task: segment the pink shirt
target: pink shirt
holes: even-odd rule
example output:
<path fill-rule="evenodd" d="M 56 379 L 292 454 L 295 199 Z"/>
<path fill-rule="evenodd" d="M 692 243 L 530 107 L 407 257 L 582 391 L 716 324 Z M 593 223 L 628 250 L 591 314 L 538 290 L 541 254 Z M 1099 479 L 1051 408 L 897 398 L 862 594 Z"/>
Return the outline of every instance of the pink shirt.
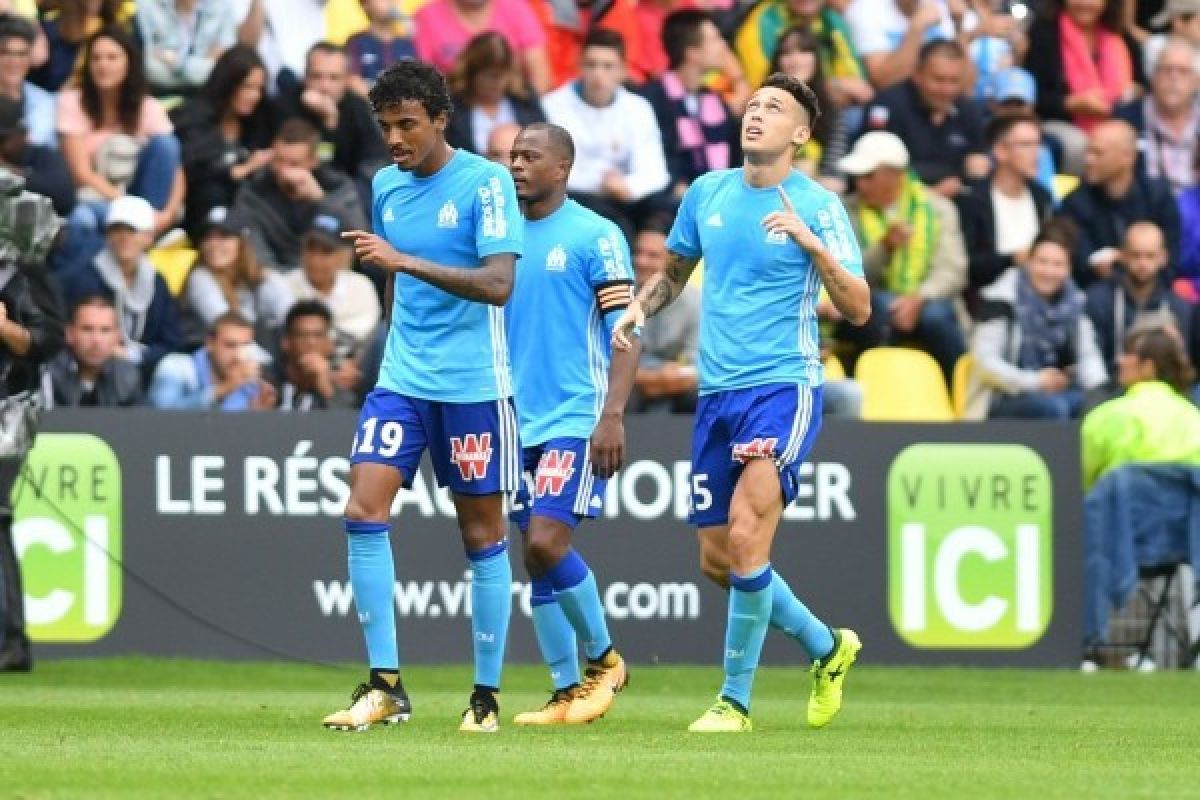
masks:
<path fill-rule="evenodd" d="M 481 31 L 468 31 L 454 11 L 451 0 L 432 0 L 417 12 L 415 17 L 417 54 L 420 59 L 430 63 L 444 73 L 448 73 L 460 52 L 475 34 L 486 31 L 492 31 L 503 35 L 518 54 L 545 45 L 545 33 L 533 11 L 525 0 L 491 0 L 491 15 Z"/>
<path fill-rule="evenodd" d="M 124 131 L 115 126 L 97 129 L 83 109 L 80 89 L 62 89 L 58 95 L 57 110 L 57 126 L 59 134 L 82 134 L 89 161 L 94 159 L 95 154 L 107 138 Z M 162 105 L 153 97 L 149 96 L 144 98 L 135 137 L 143 144 L 150 136 L 173 133 L 173 127 Z"/>

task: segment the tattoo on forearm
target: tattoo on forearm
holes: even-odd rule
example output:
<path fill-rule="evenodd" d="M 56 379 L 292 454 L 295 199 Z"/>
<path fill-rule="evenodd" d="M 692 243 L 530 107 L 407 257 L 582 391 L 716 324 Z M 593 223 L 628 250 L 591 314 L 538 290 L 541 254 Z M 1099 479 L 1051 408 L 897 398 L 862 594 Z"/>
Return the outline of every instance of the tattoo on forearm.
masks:
<path fill-rule="evenodd" d="M 409 272 L 415 277 L 449 293 L 468 300 L 496 305 L 502 305 L 506 302 L 512 287 L 512 266 L 499 263 L 488 262 L 482 268 L 474 269 L 442 266 L 425 260 L 419 260 Z"/>
<path fill-rule="evenodd" d="M 685 257 L 668 251 L 668 261 L 666 269 L 662 275 L 652 279 L 643 289 L 638 299 L 646 315 L 651 317 L 678 297 L 694 270 L 699 259 Z"/>

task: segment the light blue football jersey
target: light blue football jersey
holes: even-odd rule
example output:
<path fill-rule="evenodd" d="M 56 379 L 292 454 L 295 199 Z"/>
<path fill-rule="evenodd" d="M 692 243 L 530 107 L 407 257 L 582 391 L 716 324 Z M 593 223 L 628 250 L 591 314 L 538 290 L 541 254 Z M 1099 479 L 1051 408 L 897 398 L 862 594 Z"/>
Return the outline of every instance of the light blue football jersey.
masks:
<path fill-rule="evenodd" d="M 486 256 L 504 253 L 522 254 L 523 224 L 511 177 L 503 167 L 464 150 L 456 150 L 450 160 L 434 175 L 422 178 L 391 165 L 377 172 L 373 182 L 372 224 L 375 232 L 401 252 L 447 267 L 478 268 Z M 503 308 L 460 298 L 413 277 L 396 274 L 391 322 L 377 386 L 402 395 L 439 402 L 467 403 L 484 402 L 511 396 L 511 378 L 506 344 Z"/>
<path fill-rule="evenodd" d="M 784 209 L 775 187 L 760 189 L 747 185 L 740 168 L 708 173 L 695 181 L 686 193 L 667 241 L 667 249 L 684 257 L 704 259 L 701 321 L 698 359 L 700 394 L 779 383 L 819 386 L 823 381 L 816 307 L 821 285 L 819 275 L 808 253 L 783 234 L 770 234 L 761 224 L 768 213 Z M 858 277 L 863 275 L 861 251 L 845 210 L 837 196 L 796 170 L 782 183 L 797 213 L 845 268 Z"/>
<path fill-rule="evenodd" d="M 615 224 L 569 199 L 558 210 L 543 219 L 525 222 L 525 255 L 518 261 L 515 287 L 506 314 L 515 385 L 515 397 L 522 445 L 532 446 L 560 437 L 590 438 L 607 395 L 612 326 L 632 297 L 633 276 L 628 244 Z"/>

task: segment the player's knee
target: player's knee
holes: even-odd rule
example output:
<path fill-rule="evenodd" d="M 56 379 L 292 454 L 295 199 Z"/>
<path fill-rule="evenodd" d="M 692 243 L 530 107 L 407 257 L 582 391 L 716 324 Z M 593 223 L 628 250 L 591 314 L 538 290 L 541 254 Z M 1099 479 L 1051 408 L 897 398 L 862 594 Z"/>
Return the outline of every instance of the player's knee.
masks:
<path fill-rule="evenodd" d="M 759 543 L 758 529 L 762 518 L 753 512 L 747 511 L 740 515 L 731 515 L 729 535 L 728 556 L 728 568 L 735 572 L 744 572 L 758 557 Z"/>
<path fill-rule="evenodd" d="M 527 557 L 532 558 L 543 570 L 550 569 L 565 557 L 570 546 L 569 538 L 561 535 L 559 531 L 554 530 L 534 524 L 530 528 L 526 535 L 526 549 Z"/>
<path fill-rule="evenodd" d="M 348 500 L 343 515 L 346 520 L 354 522 L 386 522 L 389 518 L 389 507 L 364 501 L 364 499 L 352 493 Z"/>
<path fill-rule="evenodd" d="M 468 553 L 477 552 L 493 546 L 504 540 L 507 531 L 502 519 L 494 522 L 490 521 L 474 521 L 461 525 L 461 531 L 464 548 Z"/>

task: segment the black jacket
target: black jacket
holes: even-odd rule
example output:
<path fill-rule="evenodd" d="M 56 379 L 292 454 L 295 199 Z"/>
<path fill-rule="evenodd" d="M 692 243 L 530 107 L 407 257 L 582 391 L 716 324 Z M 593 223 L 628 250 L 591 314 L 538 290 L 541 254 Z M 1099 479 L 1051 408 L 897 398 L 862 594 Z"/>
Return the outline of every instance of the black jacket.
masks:
<path fill-rule="evenodd" d="M 973 298 L 981 288 L 995 281 L 1005 270 L 1015 265 L 1012 256 L 996 253 L 996 235 L 995 212 L 991 197 L 993 182 L 990 178 L 972 183 L 955 200 L 959 213 L 961 226 L 968 257 L 968 298 Z M 1036 207 L 1039 224 L 1044 223 L 1053 211 L 1054 203 L 1052 195 L 1037 182 L 1031 181 L 1028 185 Z"/>
<path fill-rule="evenodd" d="M 143 401 L 143 391 L 141 383 L 141 373 L 137 365 L 123 359 L 114 358 L 104 366 L 94 385 L 97 407 L 125 407 L 141 405 Z M 71 352 L 65 349 L 50 362 L 49 371 L 51 393 L 46 407 L 76 407 L 80 405 L 83 389 L 79 376 L 77 360 Z"/>
<path fill-rule="evenodd" d="M 1152 179 L 1137 174 L 1128 192 L 1122 197 L 1114 200 L 1100 187 L 1082 183 L 1066 197 L 1061 208 L 1061 214 L 1074 222 L 1078 229 L 1078 236 L 1075 247 L 1073 269 L 1075 281 L 1084 289 L 1096 281 L 1088 258 L 1097 251 L 1107 247 L 1119 248 L 1129 224 L 1140 221 L 1150 221 L 1158 225 L 1163 231 L 1169 254 L 1169 265 L 1177 265 L 1180 251 L 1180 214 L 1174 194 L 1169 184 L 1161 179 Z"/>
<path fill-rule="evenodd" d="M 675 102 L 669 97 L 661 79 L 651 81 L 642 87 L 641 93 L 653 108 L 661 134 L 666 162 L 672 185 L 681 184 L 689 185 L 700 176 L 695 165 L 681 145 L 678 121 L 680 117 Z M 741 163 L 739 118 L 732 113 L 724 101 L 717 98 L 725 107 L 726 119 L 721 127 L 720 140 L 729 145 L 729 167 Z"/>
<path fill-rule="evenodd" d="M 950 113 L 941 125 L 935 125 L 919 91 L 911 79 L 882 91 L 866 108 L 865 131 L 886 130 L 896 135 L 905 142 L 910 154 L 912 168 L 924 184 L 933 185 L 948 177 L 963 176 L 966 156 L 986 153 L 983 110 L 972 98 L 964 97 L 956 101 Z"/>
<path fill-rule="evenodd" d="M 331 164 L 344 173 L 370 186 L 375 172 L 389 162 L 389 154 L 369 104 L 363 98 L 348 89 L 338 104 L 338 122 L 335 129 L 326 128 L 321 117 L 309 110 L 300 100 L 305 87 L 300 84 L 281 92 L 277 99 L 281 119 L 300 117 L 309 121 L 321 132 L 323 141 L 332 146 Z"/>
<path fill-rule="evenodd" d="M 1116 376 L 1116 357 L 1123 345 L 1124 338 L 1135 324 L 1140 314 L 1169 315 L 1183 338 L 1192 363 L 1200 363 L 1200 322 L 1193 306 L 1173 292 L 1165 280 L 1160 283 L 1144 305 L 1140 309 L 1124 289 L 1122 272 L 1119 268 L 1110 279 L 1096 282 L 1087 290 L 1087 312 L 1092 321 L 1098 343 L 1111 375 Z"/>
<path fill-rule="evenodd" d="M 454 110 L 449 120 L 445 133 L 446 140 L 453 147 L 475 152 L 474 133 L 472 121 L 471 107 L 464 97 L 453 97 Z M 517 124 L 522 126 L 537 122 L 545 122 L 545 116 L 540 104 L 536 98 L 525 99 L 509 94 L 508 99 L 512 105 Z"/>
<path fill-rule="evenodd" d="M 239 185 L 231 176 L 231 169 L 246 160 L 252 152 L 269 147 L 276 128 L 276 113 L 268 101 L 264 100 L 254 114 L 243 121 L 241 138 L 235 143 L 228 142 L 221 133 L 217 111 L 205 97 L 198 97 L 188 101 L 170 114 L 176 135 L 181 144 L 182 164 L 187 180 L 187 202 L 185 206 L 185 227 L 196 242 L 203 221 L 212 207 L 232 205 Z"/>
<path fill-rule="evenodd" d="M 63 317 L 61 299 L 49 269 L 43 265 L 15 270 L 5 281 L 5 268 L 0 265 L 0 302 L 4 307 L 8 319 L 21 325 L 31 333 L 31 344 L 28 353 L 18 357 L 0 340 L 0 397 L 40 387 L 40 368 L 58 352 L 63 343 Z"/>

